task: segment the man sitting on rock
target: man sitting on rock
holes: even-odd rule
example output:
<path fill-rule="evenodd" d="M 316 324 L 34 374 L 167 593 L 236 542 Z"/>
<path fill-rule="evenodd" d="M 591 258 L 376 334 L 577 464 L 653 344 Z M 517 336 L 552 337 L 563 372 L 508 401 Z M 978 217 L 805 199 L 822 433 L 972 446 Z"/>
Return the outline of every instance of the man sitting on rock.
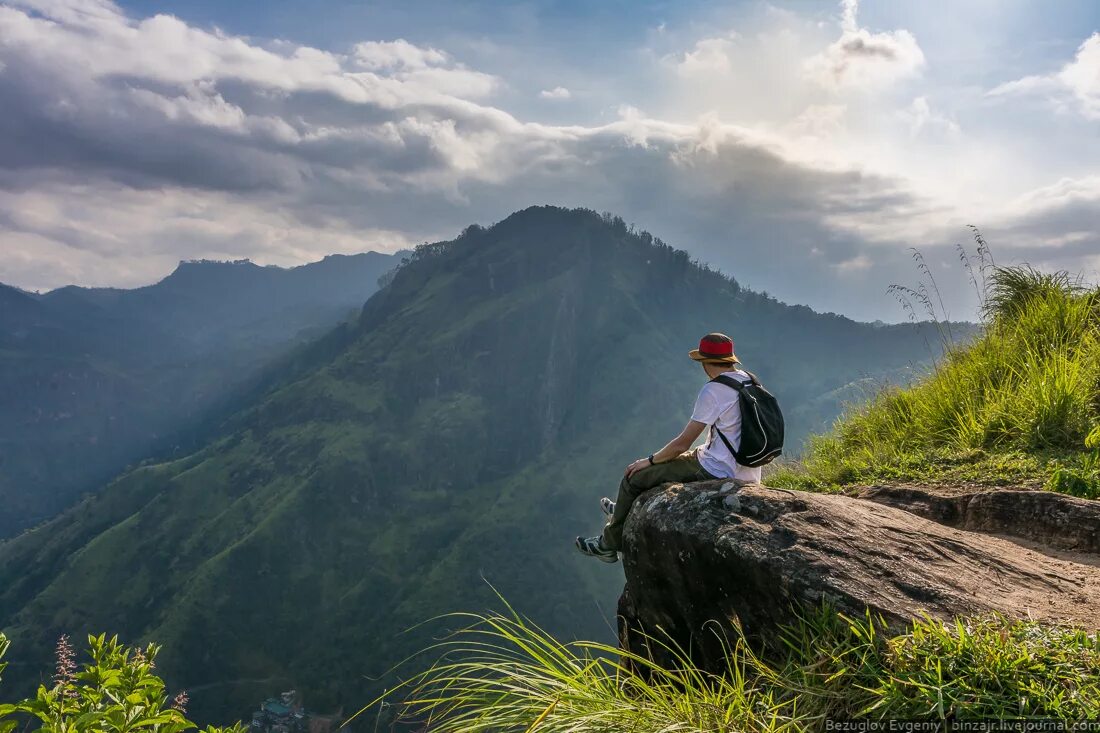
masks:
<path fill-rule="evenodd" d="M 704 446 L 691 450 L 691 446 L 707 427 L 716 425 L 736 451 L 740 443 L 741 425 L 741 412 L 738 391 L 717 382 L 708 381 L 698 395 L 690 421 L 679 435 L 658 451 L 627 466 L 615 502 L 605 497 L 600 502 L 608 520 L 601 536 L 575 539 L 579 552 L 609 563 L 617 562 L 622 545 L 623 528 L 633 502 L 644 492 L 666 483 L 699 481 L 711 479 L 732 478 L 747 482 L 760 482 L 761 467 L 751 468 L 737 464 L 724 440 L 716 440 L 712 429 Z M 701 340 L 698 348 L 689 352 L 690 357 L 701 364 L 710 380 L 724 374 L 746 384 L 751 378 L 748 373 L 738 368 L 740 362 L 734 352 L 732 339 L 722 333 L 710 333 Z"/>

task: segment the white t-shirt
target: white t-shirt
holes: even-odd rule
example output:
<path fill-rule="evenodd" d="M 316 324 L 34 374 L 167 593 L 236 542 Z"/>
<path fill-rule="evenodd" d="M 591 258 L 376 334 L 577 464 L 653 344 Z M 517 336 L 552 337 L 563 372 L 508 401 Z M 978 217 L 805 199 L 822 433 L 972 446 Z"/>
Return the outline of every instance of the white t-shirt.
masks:
<path fill-rule="evenodd" d="M 739 449 L 741 434 L 741 412 L 737 390 L 717 382 L 709 382 L 701 389 L 690 419 L 711 426 L 716 424 L 735 449 Z M 751 468 L 738 465 L 720 436 L 711 428 L 706 443 L 698 449 L 698 458 L 703 468 L 718 478 L 732 478 L 749 482 L 759 482 L 761 478 L 761 467 Z M 723 373 L 742 382 L 749 382 L 751 378 L 743 370 L 735 369 Z"/>

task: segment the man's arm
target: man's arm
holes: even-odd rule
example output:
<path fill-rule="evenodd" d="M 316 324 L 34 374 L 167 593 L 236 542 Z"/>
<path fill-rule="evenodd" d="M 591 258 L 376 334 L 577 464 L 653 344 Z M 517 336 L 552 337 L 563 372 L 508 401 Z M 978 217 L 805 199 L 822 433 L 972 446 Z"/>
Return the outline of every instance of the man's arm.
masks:
<path fill-rule="evenodd" d="M 701 422 L 691 420 L 679 435 L 658 451 L 653 454 L 653 463 L 659 463 L 673 459 L 688 450 L 707 426 Z M 648 458 L 642 458 L 630 464 L 625 471 L 625 476 L 631 476 L 634 472 L 650 465 Z"/>

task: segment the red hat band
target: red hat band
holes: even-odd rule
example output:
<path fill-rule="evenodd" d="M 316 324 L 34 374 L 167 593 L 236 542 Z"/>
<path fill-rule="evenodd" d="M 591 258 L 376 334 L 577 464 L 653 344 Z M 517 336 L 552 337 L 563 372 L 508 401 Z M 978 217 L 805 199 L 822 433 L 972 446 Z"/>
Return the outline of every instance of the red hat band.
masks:
<path fill-rule="evenodd" d="M 732 340 L 714 340 L 704 337 L 700 342 L 698 350 L 701 356 L 708 358 L 725 358 L 733 355 L 734 347 Z"/>

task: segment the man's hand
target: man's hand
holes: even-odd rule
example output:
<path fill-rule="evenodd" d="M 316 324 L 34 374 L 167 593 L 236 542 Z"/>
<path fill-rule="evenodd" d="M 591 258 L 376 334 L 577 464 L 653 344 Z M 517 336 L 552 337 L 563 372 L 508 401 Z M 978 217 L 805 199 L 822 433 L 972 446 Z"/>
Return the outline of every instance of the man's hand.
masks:
<path fill-rule="evenodd" d="M 661 449 L 653 454 L 656 462 L 662 462 L 670 460 L 688 450 L 696 439 L 700 436 L 707 425 L 692 419 L 677 438 Z M 642 458 L 631 463 L 625 470 L 625 476 L 629 477 L 634 473 L 651 465 L 649 458 Z M 661 459 L 657 460 L 658 455 Z"/>
<path fill-rule="evenodd" d="M 628 465 L 625 471 L 625 476 L 630 477 L 636 472 L 651 465 L 648 458 L 641 458 Z"/>

